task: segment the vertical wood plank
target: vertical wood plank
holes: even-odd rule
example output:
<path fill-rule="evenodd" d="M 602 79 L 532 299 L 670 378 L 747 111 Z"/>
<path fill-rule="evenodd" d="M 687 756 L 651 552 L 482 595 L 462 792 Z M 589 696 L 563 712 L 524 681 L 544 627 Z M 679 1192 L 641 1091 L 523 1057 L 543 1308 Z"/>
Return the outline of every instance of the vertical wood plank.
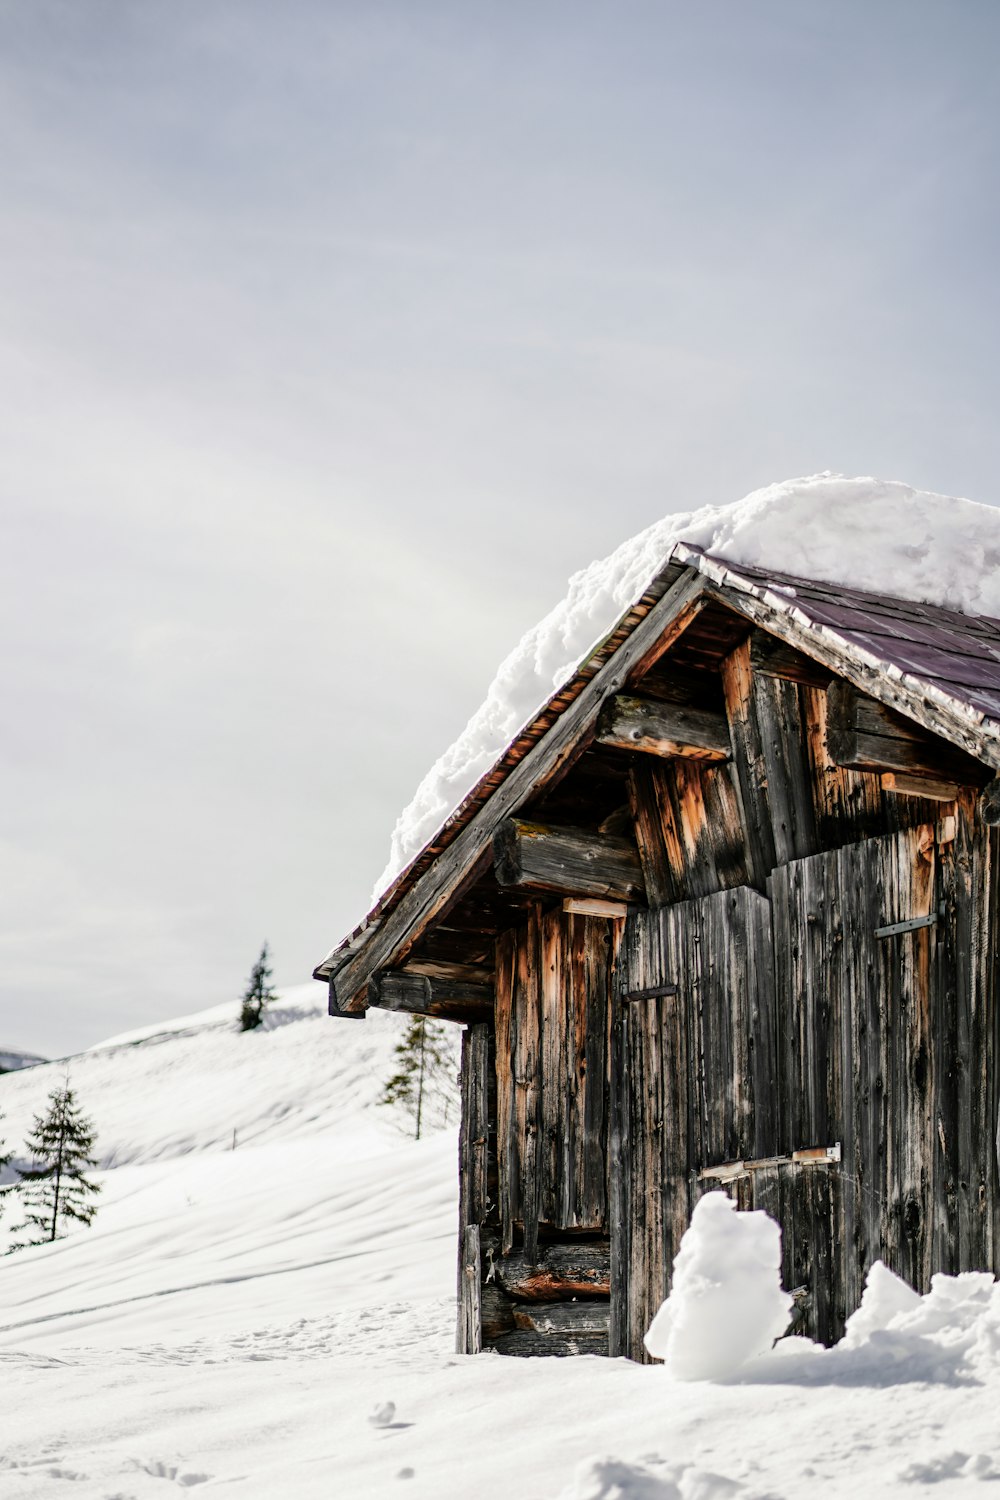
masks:
<path fill-rule="evenodd" d="M 776 864 L 775 845 L 767 797 L 764 757 L 753 701 L 753 677 L 750 661 L 750 647 L 748 642 L 732 651 L 722 664 L 721 673 L 733 748 L 733 757 L 743 814 L 749 870 L 752 883 L 763 891 L 768 876 Z"/>
<path fill-rule="evenodd" d="M 694 1202 L 703 1190 L 696 1173 L 705 1165 L 753 1153 L 755 1140 L 772 1141 L 778 1109 L 773 1096 L 777 1048 L 769 903 L 758 893 L 746 887 L 628 917 L 620 955 L 623 990 L 677 983 L 678 993 L 621 1006 L 616 1017 L 613 1066 L 614 1142 L 612 1165 L 612 1350 L 646 1361 L 642 1337 L 668 1289 L 672 1266 Z M 734 1188 L 738 1200 L 749 1202 L 749 1186 Z M 756 1120 L 755 1097 L 761 1095 L 760 1126 Z"/>
<path fill-rule="evenodd" d="M 479 1225 L 470 1224 L 465 1227 L 462 1244 L 457 1352 L 461 1354 L 478 1354 L 482 1348 L 482 1321 L 481 1298 L 482 1274 Z"/>
<path fill-rule="evenodd" d="M 498 1180 L 503 1254 L 512 1249 L 515 1220 L 520 1217 L 520 1201 L 521 1151 L 515 1111 L 515 1088 L 514 1083 L 516 1026 L 514 1013 L 518 946 L 516 930 L 510 929 L 497 939 L 495 961 L 496 983 L 495 1019 L 496 1031 L 497 1130 Z"/>

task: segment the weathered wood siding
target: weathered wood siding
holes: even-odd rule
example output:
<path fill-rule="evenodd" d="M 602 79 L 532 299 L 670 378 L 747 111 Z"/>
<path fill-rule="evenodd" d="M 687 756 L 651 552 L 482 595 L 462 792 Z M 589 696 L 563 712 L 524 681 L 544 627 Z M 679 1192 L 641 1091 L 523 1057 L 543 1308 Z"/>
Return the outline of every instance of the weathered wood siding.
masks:
<path fill-rule="evenodd" d="M 666 1291 L 671 1265 L 690 1215 L 692 1173 L 699 1165 L 773 1153 L 777 1133 L 776 1040 L 769 903 L 757 891 L 745 887 L 629 917 L 621 949 L 619 988 L 623 994 L 675 983 L 676 995 L 618 1002 L 615 1009 L 613 1064 L 614 1117 L 611 1151 L 613 1166 L 611 1351 L 644 1360 L 643 1336 Z"/>
<path fill-rule="evenodd" d="M 459 1141 L 459 1223 L 457 1352 L 477 1353 L 482 1345 L 483 1308 L 482 1303 L 483 1266 L 482 1259 L 483 1241 L 490 1247 L 499 1241 L 498 1183 L 496 1141 L 496 1080 L 494 1031 L 488 1022 L 467 1026 L 462 1037 L 461 1090 L 461 1115 Z"/>
<path fill-rule="evenodd" d="M 504 934 L 497 944 L 497 1003 L 499 1187 L 504 1251 L 510 1251 L 520 1230 L 522 1248 L 529 1261 L 537 1260 L 539 1225 L 551 1230 L 604 1231 L 607 1217 L 608 1074 L 611 973 L 621 921 L 538 909 L 525 924 Z"/>
<path fill-rule="evenodd" d="M 846 1318 L 859 1302 L 867 1268 L 878 1257 L 916 1287 L 927 1288 L 932 1272 L 996 1267 L 1000 1244 L 995 1143 L 998 1097 L 994 1060 L 998 1056 L 996 835 L 974 830 L 970 802 L 939 822 L 785 863 L 768 880 L 768 900 L 747 887 L 629 917 L 622 945 L 618 988 L 624 993 L 676 984 L 677 994 L 615 1006 L 613 1070 L 611 1350 L 643 1359 L 642 1336 L 669 1285 L 670 1266 L 697 1196 L 722 1185 L 744 1207 L 762 1207 L 782 1225 L 785 1286 L 806 1288 L 800 1307 L 803 1330 L 828 1342 L 840 1336 Z M 757 1160 L 839 1145 L 842 1160 L 821 1165 L 753 1164 Z M 747 1171 L 730 1182 L 699 1176 L 707 1168 L 749 1161 Z"/>

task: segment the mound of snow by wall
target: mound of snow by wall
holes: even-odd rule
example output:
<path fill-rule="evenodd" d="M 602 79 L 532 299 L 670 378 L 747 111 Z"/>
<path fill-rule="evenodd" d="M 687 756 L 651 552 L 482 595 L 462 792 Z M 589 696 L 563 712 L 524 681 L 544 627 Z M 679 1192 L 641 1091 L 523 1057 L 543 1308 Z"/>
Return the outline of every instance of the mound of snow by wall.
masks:
<path fill-rule="evenodd" d="M 458 738 L 426 775 L 393 831 L 389 861 L 373 892 L 375 899 L 422 848 L 518 733 L 638 597 L 669 559 L 676 542 L 685 541 L 729 561 L 939 604 L 968 613 L 1000 616 L 1000 511 L 992 506 L 916 490 L 900 482 L 823 474 L 769 486 L 736 503 L 669 515 L 572 577 L 565 598 L 523 638 L 501 665 L 483 703 Z"/>
<path fill-rule="evenodd" d="M 698 1201 L 674 1262 L 672 1289 L 646 1333 L 645 1344 L 651 1354 L 663 1360 L 671 1375 L 680 1380 L 706 1380 L 726 1378 L 739 1370 L 750 1360 L 768 1351 L 787 1328 L 793 1299 L 780 1286 L 781 1238 L 779 1226 L 762 1211 L 738 1213 L 734 1202 L 721 1192 L 711 1192 Z"/>
<path fill-rule="evenodd" d="M 674 1380 L 888 1386 L 903 1383 L 955 1385 L 995 1379 L 1000 1370 L 1000 1285 L 991 1273 L 974 1271 L 956 1275 L 934 1274 L 929 1292 L 921 1295 L 878 1260 L 869 1269 L 860 1306 L 848 1320 L 842 1341 L 830 1350 L 799 1336 L 784 1337 L 793 1301 L 780 1283 L 781 1237 L 779 1226 L 762 1211 L 742 1212 L 721 1192 L 712 1192 L 698 1201 L 674 1262 L 671 1291 L 651 1323 L 644 1342 Z"/>

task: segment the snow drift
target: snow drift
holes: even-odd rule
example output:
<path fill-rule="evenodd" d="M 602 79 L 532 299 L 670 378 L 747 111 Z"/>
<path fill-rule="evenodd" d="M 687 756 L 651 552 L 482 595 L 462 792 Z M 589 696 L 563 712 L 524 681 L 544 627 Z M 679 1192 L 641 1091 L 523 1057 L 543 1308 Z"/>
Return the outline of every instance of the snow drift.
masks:
<path fill-rule="evenodd" d="M 1000 511 L 992 506 L 917 490 L 901 482 L 823 474 L 766 487 L 735 503 L 669 515 L 571 578 L 564 599 L 522 639 L 500 666 L 485 699 L 460 736 L 427 773 L 393 830 L 389 861 L 374 890 L 373 901 L 422 848 L 523 727 L 605 635 L 665 564 L 678 541 L 694 544 L 725 560 L 943 605 L 963 612 L 1000 616 Z"/>

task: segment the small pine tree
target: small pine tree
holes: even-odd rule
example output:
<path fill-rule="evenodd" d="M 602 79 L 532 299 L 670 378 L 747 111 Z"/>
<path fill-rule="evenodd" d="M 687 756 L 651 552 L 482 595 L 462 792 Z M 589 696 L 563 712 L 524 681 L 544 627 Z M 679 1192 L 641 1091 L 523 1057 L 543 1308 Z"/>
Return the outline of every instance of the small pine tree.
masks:
<path fill-rule="evenodd" d="M 449 1030 L 446 1024 L 438 1023 L 423 1016 L 413 1016 L 394 1050 L 396 1070 L 385 1086 L 378 1102 L 382 1105 L 400 1105 L 413 1119 L 415 1139 L 420 1139 L 425 1120 L 430 1116 L 447 1125 L 455 1097 L 456 1060 L 449 1045 Z"/>
<path fill-rule="evenodd" d="M 269 965 L 269 946 L 265 941 L 258 959 L 254 966 L 245 992 L 242 998 L 240 1016 L 240 1031 L 247 1031 L 258 1028 L 262 1023 L 266 1007 L 277 997 L 276 992 L 270 983 L 272 971 Z"/>
<path fill-rule="evenodd" d="M 70 1220 L 89 1225 L 96 1212 L 96 1204 L 90 1201 L 101 1189 L 86 1176 L 86 1169 L 97 1165 L 91 1154 L 95 1140 L 94 1124 L 84 1116 L 67 1079 L 49 1093 L 47 1114 L 36 1116 L 26 1146 L 34 1165 L 22 1170 L 17 1188 L 24 1212 L 24 1222 L 13 1231 L 16 1236 L 23 1236 L 11 1248 L 16 1250 L 31 1245 L 54 1241 Z"/>

